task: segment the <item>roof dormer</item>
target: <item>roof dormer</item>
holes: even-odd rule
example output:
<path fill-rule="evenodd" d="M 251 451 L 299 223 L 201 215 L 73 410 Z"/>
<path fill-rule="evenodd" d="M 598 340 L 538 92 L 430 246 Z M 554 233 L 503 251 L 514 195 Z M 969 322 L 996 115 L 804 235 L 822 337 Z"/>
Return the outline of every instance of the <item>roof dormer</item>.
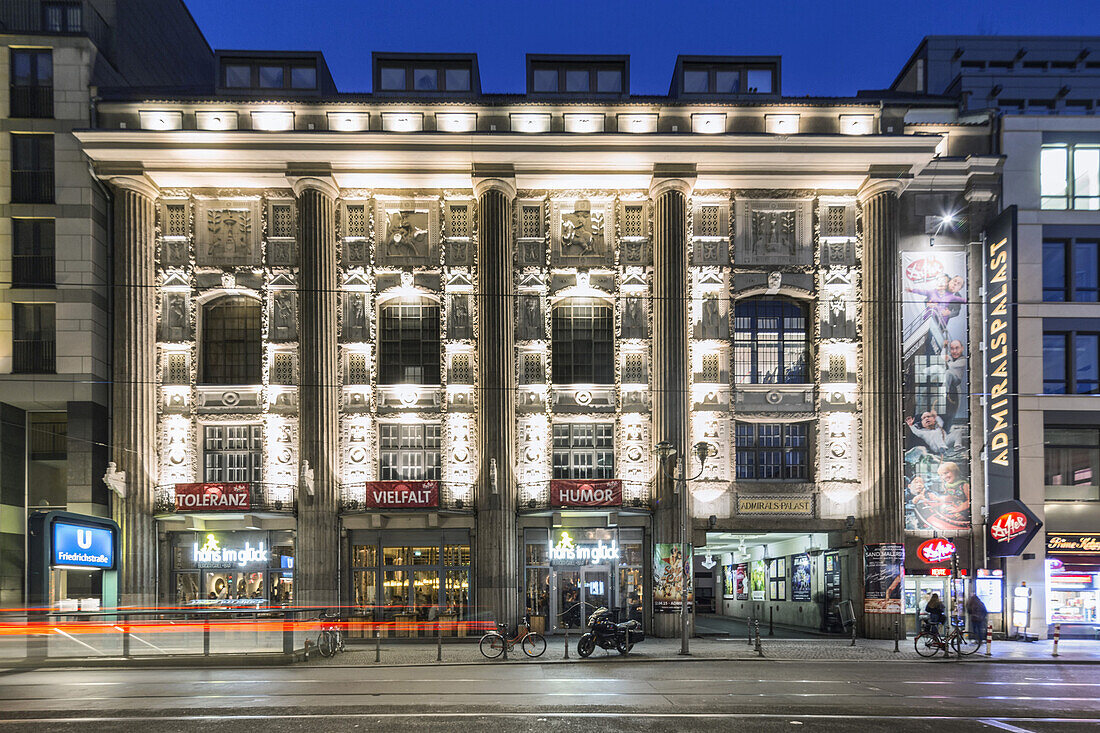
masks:
<path fill-rule="evenodd" d="M 480 81 L 476 54 L 420 53 L 390 53 L 376 52 L 372 54 L 373 91 L 376 95 L 399 96 L 423 96 L 464 97 L 481 95 Z"/>
<path fill-rule="evenodd" d="M 527 95 L 566 97 L 620 98 L 629 96 L 629 55 L 557 55 L 527 54 Z"/>
<path fill-rule="evenodd" d="M 756 95 L 780 96 L 780 56 L 678 56 L 669 94 L 673 98 L 702 99 Z"/>
<path fill-rule="evenodd" d="M 217 94 L 259 96 L 320 96 L 336 93 L 336 88 L 322 53 L 318 52 L 219 50 L 215 54 L 218 77 L 215 85 Z"/>

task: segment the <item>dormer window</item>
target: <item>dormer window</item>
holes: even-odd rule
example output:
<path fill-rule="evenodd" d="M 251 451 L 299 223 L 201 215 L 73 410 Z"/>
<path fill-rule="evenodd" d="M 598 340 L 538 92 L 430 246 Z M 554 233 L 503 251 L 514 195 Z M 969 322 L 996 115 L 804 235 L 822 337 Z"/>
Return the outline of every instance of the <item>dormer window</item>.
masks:
<path fill-rule="evenodd" d="M 252 89 L 308 91 L 317 89 L 317 68 L 312 62 L 288 62 L 263 60 L 258 62 L 229 61 L 223 62 L 223 77 L 224 87 L 230 89 Z"/>
<path fill-rule="evenodd" d="M 472 92 L 477 84 L 476 59 L 473 55 L 439 54 L 416 55 L 396 54 L 376 54 L 374 58 L 375 68 L 375 90 L 381 92 L 402 92 L 460 94 Z"/>
<path fill-rule="evenodd" d="M 778 78 L 779 66 L 778 57 L 731 57 L 698 56 L 680 58 L 677 65 L 678 77 L 674 77 L 670 94 L 674 96 L 760 94 L 778 93 Z"/>
<path fill-rule="evenodd" d="M 623 95 L 627 93 L 627 57 L 539 56 L 530 55 L 528 59 L 528 92 L 538 94 L 578 94 Z"/>

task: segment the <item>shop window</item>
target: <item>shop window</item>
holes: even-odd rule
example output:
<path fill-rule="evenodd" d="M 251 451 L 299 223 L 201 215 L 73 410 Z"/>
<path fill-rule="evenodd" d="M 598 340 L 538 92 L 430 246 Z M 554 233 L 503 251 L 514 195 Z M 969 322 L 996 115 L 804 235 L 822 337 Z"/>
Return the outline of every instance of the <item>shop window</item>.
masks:
<path fill-rule="evenodd" d="M 380 440 L 380 480 L 440 480 L 440 425 L 435 423 L 414 424 L 398 423 L 384 423 L 379 426 Z"/>
<path fill-rule="evenodd" d="M 573 299 L 553 307 L 552 330 L 552 375 L 554 384 L 614 384 L 613 333 L 614 316 L 611 306 L 601 302 L 583 299 Z"/>
<path fill-rule="evenodd" d="M 469 543 L 453 544 L 436 536 L 435 542 L 420 542 L 414 545 L 380 546 L 375 542 L 353 541 L 351 553 L 352 602 L 359 615 L 386 621 L 463 621 L 468 615 L 470 548 Z"/>
<path fill-rule="evenodd" d="M 380 308 L 379 384 L 440 384 L 440 329 L 439 306 L 428 301 L 398 302 Z"/>
<path fill-rule="evenodd" d="M 204 482 L 260 482 L 262 474 L 262 429 L 260 425 L 206 425 L 204 429 Z"/>
<path fill-rule="evenodd" d="M 1100 145 L 1051 144 L 1042 146 L 1040 157 L 1040 177 L 1041 209 L 1050 209 L 1100 210 Z"/>
<path fill-rule="evenodd" d="M 48 49 L 11 49 L 10 118 L 48 118 L 53 116 L 53 74 L 52 51 Z"/>
<path fill-rule="evenodd" d="M 734 362 L 737 382 L 741 384 L 802 384 L 808 381 L 807 309 L 804 305 L 785 299 L 762 297 L 738 301 L 735 310 Z"/>
<path fill-rule="evenodd" d="M 809 429 L 806 423 L 757 423 L 737 422 L 736 427 L 736 468 L 738 480 L 793 481 L 807 481 L 809 476 Z"/>
<path fill-rule="evenodd" d="M 1047 501 L 1100 501 L 1100 428 L 1090 427 L 1047 427 L 1044 432 L 1045 482 Z"/>
<path fill-rule="evenodd" d="M 287 530 L 268 532 L 215 531 L 171 533 L 171 570 L 176 596 L 176 604 L 182 606 L 247 606 L 260 607 L 294 605 L 294 532 Z M 223 550 L 240 550 L 247 544 L 254 549 L 262 544 L 266 551 L 264 560 L 231 567 L 208 567 L 195 557 L 195 548 L 213 544 Z"/>
<path fill-rule="evenodd" d="M 244 296 L 221 297 L 204 305 L 202 313 L 202 340 L 203 360 L 202 383 L 216 385 L 252 385 L 261 383 L 261 357 L 262 353 L 261 330 L 262 313 L 260 301 Z"/>
<path fill-rule="evenodd" d="M 783 601 L 787 600 L 786 591 L 786 558 L 777 558 L 772 560 L 769 572 L 769 598 L 773 601 Z"/>
<path fill-rule="evenodd" d="M 1096 302 L 1100 293 L 1100 241 L 1095 239 L 1044 240 L 1043 247 L 1043 300 L 1058 302 L 1068 301 L 1081 302 Z"/>
<path fill-rule="evenodd" d="M 614 477 L 614 423 L 564 423 L 553 425 L 553 478 L 558 479 L 609 479 Z"/>
<path fill-rule="evenodd" d="M 1047 394 L 1100 394 L 1100 334 L 1074 331 L 1066 332 L 1052 332 L 1043 333 L 1043 391 Z"/>

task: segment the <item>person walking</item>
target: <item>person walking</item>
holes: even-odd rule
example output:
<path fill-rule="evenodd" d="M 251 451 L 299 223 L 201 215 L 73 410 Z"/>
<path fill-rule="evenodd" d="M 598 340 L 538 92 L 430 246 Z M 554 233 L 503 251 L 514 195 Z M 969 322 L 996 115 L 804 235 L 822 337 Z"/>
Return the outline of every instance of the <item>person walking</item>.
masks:
<path fill-rule="evenodd" d="M 969 629 L 971 634 L 976 638 L 982 639 L 985 635 L 987 626 L 988 611 L 984 603 L 977 595 L 972 593 L 968 598 L 966 602 L 965 607 L 969 622 Z"/>
<path fill-rule="evenodd" d="M 929 628 L 935 625 L 939 625 L 946 622 L 946 613 L 944 605 L 937 593 L 933 593 L 929 599 L 925 609 L 925 623 Z"/>

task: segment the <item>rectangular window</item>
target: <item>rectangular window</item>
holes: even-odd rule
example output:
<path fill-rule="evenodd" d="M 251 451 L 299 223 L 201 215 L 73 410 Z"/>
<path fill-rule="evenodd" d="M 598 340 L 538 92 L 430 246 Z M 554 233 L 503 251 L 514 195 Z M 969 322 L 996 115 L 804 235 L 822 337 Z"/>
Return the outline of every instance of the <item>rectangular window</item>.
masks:
<path fill-rule="evenodd" d="M 1100 333 L 1074 332 L 1044 332 L 1043 337 L 1043 376 L 1044 394 L 1100 394 Z"/>
<path fill-rule="evenodd" d="M 290 205 L 273 205 L 271 209 L 271 236 L 278 238 L 291 238 L 295 237 L 293 211 Z"/>
<path fill-rule="evenodd" d="M 259 483 L 262 479 L 262 427 L 258 425 L 209 425 L 204 427 L 204 482 L 229 483 L 248 482 Z"/>
<path fill-rule="evenodd" d="M 169 204 L 165 206 L 166 225 L 165 232 L 166 236 L 175 237 L 186 237 L 188 229 L 187 209 L 185 204 Z"/>
<path fill-rule="evenodd" d="M 1047 427 L 1044 432 L 1045 475 L 1046 497 L 1047 501 L 1100 501 L 1100 428 L 1056 427 Z"/>
<path fill-rule="evenodd" d="M 52 373 L 56 372 L 55 361 L 55 305 L 51 303 L 14 303 L 12 307 L 13 319 L 13 360 L 12 371 L 16 373 Z"/>
<path fill-rule="evenodd" d="M 406 70 L 402 67 L 382 67 L 380 71 L 380 85 L 382 90 L 389 91 L 402 91 L 406 89 Z"/>
<path fill-rule="evenodd" d="M 180 352 L 172 352 L 164 355 L 164 383 L 172 385 L 185 385 L 190 383 L 190 375 L 188 361 L 188 354 Z"/>
<path fill-rule="evenodd" d="M 806 423 L 753 423 L 737 422 L 736 427 L 736 470 L 738 480 L 787 481 L 807 481 L 809 476 L 809 431 Z"/>
<path fill-rule="evenodd" d="M 242 64 L 228 64 L 224 66 L 225 76 L 225 86 L 229 88 L 247 88 L 252 86 L 252 71 L 251 66 Z"/>
<path fill-rule="evenodd" d="M 622 233 L 624 237 L 644 237 L 643 209 L 642 205 L 628 205 L 623 207 L 623 214 Z"/>
<path fill-rule="evenodd" d="M 366 354 L 358 353 L 353 353 L 348 355 L 348 370 L 346 383 L 353 385 L 365 385 L 369 384 L 370 380 L 368 359 Z"/>
<path fill-rule="evenodd" d="M 447 91 L 469 91 L 471 87 L 471 73 L 469 69 L 465 68 L 449 68 L 444 71 L 445 82 Z"/>
<path fill-rule="evenodd" d="M 1097 302 L 1100 298 L 1100 241 L 1093 239 L 1045 240 L 1043 246 L 1043 300 L 1050 302 Z"/>
<path fill-rule="evenodd" d="M 553 478 L 558 479 L 610 479 L 614 477 L 614 425 L 610 423 L 565 423 L 553 425 Z"/>
<path fill-rule="evenodd" d="M 12 145 L 11 191 L 12 203 L 54 203 L 54 147 L 52 134 L 39 134 L 13 133 L 11 137 Z"/>
<path fill-rule="evenodd" d="M 553 309 L 552 338 L 552 375 L 554 384 L 614 384 L 613 331 L 614 318 L 611 306 L 578 300 L 558 305 Z"/>
<path fill-rule="evenodd" d="M 414 89 L 418 91 L 434 91 L 438 89 L 438 71 L 434 68 L 414 68 L 413 73 Z"/>
<path fill-rule="evenodd" d="M 469 237 L 469 206 L 461 204 L 453 204 L 448 207 L 448 236 L 453 237 Z"/>
<path fill-rule="evenodd" d="M 381 308 L 380 363 L 379 383 L 384 384 L 440 384 L 440 336 L 439 309 L 438 305 L 423 303 L 399 303 Z"/>
<path fill-rule="evenodd" d="M 296 378 L 296 368 L 297 354 L 289 352 L 275 352 L 272 358 L 272 365 L 270 381 L 271 384 L 287 385 L 293 385 L 297 383 Z"/>
<path fill-rule="evenodd" d="M 1041 209 L 1053 209 L 1100 210 L 1100 145 L 1092 144 L 1086 145 L 1052 144 L 1043 146 L 1040 155 L 1040 181 Z"/>
<path fill-rule="evenodd" d="M 440 458 L 441 436 L 440 425 L 432 423 L 416 424 L 383 423 L 379 427 L 380 480 L 440 480 Z"/>
<path fill-rule="evenodd" d="M 79 33 L 83 31 L 82 16 L 82 7 L 80 2 L 42 2 L 41 6 L 43 31 L 57 33 Z"/>
<path fill-rule="evenodd" d="M 316 68 L 311 66 L 293 66 L 290 70 L 291 89 L 315 89 L 317 86 L 317 75 Z"/>
<path fill-rule="evenodd" d="M 258 71 L 258 77 L 259 87 L 266 88 L 282 89 L 284 86 L 284 70 L 282 66 L 274 66 L 260 65 Z"/>
<path fill-rule="evenodd" d="M 349 205 L 346 207 L 347 223 L 347 229 L 346 236 L 355 237 L 366 237 L 367 223 L 366 210 L 364 205 Z"/>
<path fill-rule="evenodd" d="M 33 288 L 50 287 L 55 284 L 55 221 L 51 219 L 12 218 L 12 287 Z"/>
<path fill-rule="evenodd" d="M 11 49 L 10 116 L 14 118 L 48 118 L 53 116 L 53 80 L 52 51 L 45 49 Z"/>
<path fill-rule="evenodd" d="M 542 235 L 542 207 L 538 205 L 526 205 L 522 207 L 521 237 L 526 238 L 540 238 Z"/>

